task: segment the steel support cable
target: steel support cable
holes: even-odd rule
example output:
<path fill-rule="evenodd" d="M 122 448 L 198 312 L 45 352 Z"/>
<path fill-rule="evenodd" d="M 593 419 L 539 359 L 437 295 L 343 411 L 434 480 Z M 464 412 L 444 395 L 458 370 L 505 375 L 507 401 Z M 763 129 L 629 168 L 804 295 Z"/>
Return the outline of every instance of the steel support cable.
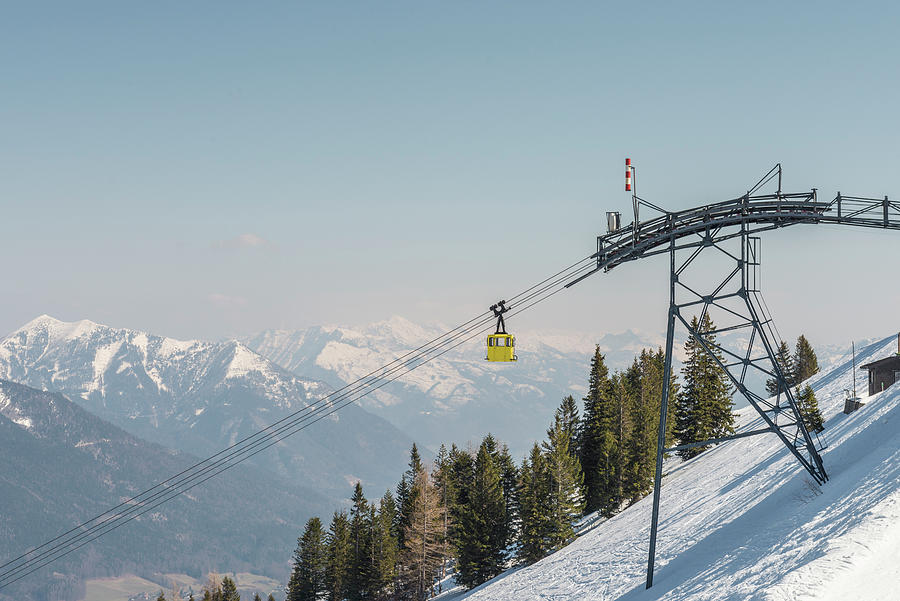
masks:
<path fill-rule="evenodd" d="M 247 453 L 269 441 L 274 437 L 278 436 L 286 430 L 290 430 L 302 424 L 326 409 L 334 403 L 354 394 L 359 393 L 355 398 L 351 398 L 349 402 L 341 405 L 341 408 L 382 386 L 379 385 L 372 390 L 363 390 L 378 381 L 374 379 L 346 392 L 336 398 L 328 398 L 329 405 L 323 405 L 317 408 L 313 405 L 313 409 L 310 413 L 310 407 L 303 409 L 308 413 L 283 425 L 278 428 L 267 433 L 265 438 L 258 439 L 250 444 L 237 449 L 234 449 L 216 462 L 208 465 L 198 472 L 186 476 L 179 480 L 173 482 L 168 486 L 157 485 L 153 490 L 156 488 L 161 488 L 158 492 L 147 498 L 143 498 L 139 495 L 115 508 L 105 513 L 111 514 L 106 519 L 86 530 L 82 531 L 57 545 L 53 548 L 44 551 L 41 555 L 29 559 L 28 562 L 39 561 L 45 557 L 53 554 L 63 547 L 73 544 L 86 537 L 89 537 L 93 531 L 99 528 L 105 528 L 115 521 L 120 520 L 137 511 L 149 503 L 160 497 L 165 495 L 182 486 L 189 484 L 191 480 L 196 479 L 202 476 L 207 472 L 214 470 L 224 463 L 231 461 L 236 457 L 239 457 L 234 463 L 240 462 L 248 457 L 240 458 L 239 456 Z M 583 265 L 573 271 L 569 268 L 558 273 L 563 275 L 555 279 L 551 278 L 547 278 L 544 282 L 554 279 L 550 283 L 545 285 L 534 291 L 539 285 L 533 286 L 529 289 L 533 291 L 521 298 L 521 293 L 513 298 L 520 298 L 520 302 L 525 302 L 550 290 L 554 287 L 559 285 L 574 274 L 577 274 L 586 269 L 589 265 Z M 485 326 L 493 321 L 492 317 L 479 320 L 475 325 L 470 327 L 464 331 L 458 333 L 426 351 L 404 363 L 396 366 L 378 377 L 381 378 L 394 373 L 406 365 L 430 353 L 435 351 L 477 328 Z M 24 563 L 9 570 L 0 576 L 0 582 L 13 576 L 26 567 Z M 123 505 L 128 505 L 128 510 L 123 513 L 115 514 L 112 512 Z M 404 374 L 399 374 L 389 380 L 391 381 Z M 177 477 L 174 477 L 164 482 L 169 483 Z M 275 442 L 282 440 L 285 436 L 280 436 Z M 425 361 L 432 360 L 436 356 L 425 359 Z M 132 501 L 137 501 L 137 504 L 131 504 Z M 296 430 L 290 433 L 294 433 L 300 430 Z M 216 455 L 220 455 L 224 452 L 222 452 Z M 30 553 L 34 553 L 33 549 Z"/>
<path fill-rule="evenodd" d="M 447 339 L 433 347 L 438 348 L 460 335 L 464 335 L 473 329 L 492 321 L 492 317 L 483 318 L 489 315 L 487 312 L 477 317 L 401 356 L 390 363 L 335 391 L 312 404 L 288 416 L 210 457 L 202 461 L 159 484 L 129 499 L 109 510 L 59 536 L 0 566 L 5 567 L 76 531 L 108 514 L 112 516 L 114 511 L 124 506 L 134 507 L 135 502 L 144 503 L 148 500 L 140 498 L 156 489 L 168 490 L 183 483 L 186 478 L 173 483 L 172 481 L 217 457 L 231 451 L 230 455 L 241 453 L 241 449 L 236 448 L 264 434 L 265 440 L 287 427 L 291 427 L 294 423 L 283 423 L 296 418 L 299 413 L 307 413 L 299 419 L 304 419 L 325 407 L 315 407 L 319 403 L 331 403 L 374 383 L 379 379 L 388 375 L 403 365 L 406 358 L 427 347 L 432 346 L 443 338 Z M 561 279 L 572 277 L 573 269 L 575 274 L 584 269 L 585 265 L 581 265 L 591 258 L 586 257 L 540 282 L 510 298 L 515 299 L 521 298 L 523 294 L 529 293 L 522 300 L 526 301 L 533 296 L 540 293 L 549 286 L 557 285 Z M 0 575 L 0 582 L 9 575 L 9 571 Z M 211 466 L 207 466 L 204 470 L 210 469 L 223 460 Z M 429 352 L 434 349 L 427 349 L 423 354 Z M 107 520 L 95 526 L 102 526 Z M 530 292 L 540 287 L 537 292 Z M 191 474 L 188 479 L 198 474 Z M 387 369 L 395 364 L 395 368 Z M 468 325 L 474 322 L 478 322 L 473 325 Z M 85 535 L 85 530 L 80 532 Z M 379 374 L 371 378 L 375 374 Z"/>
<path fill-rule="evenodd" d="M 7 562 L 0 567 L 5 567 L 22 559 L 92 522 L 108 514 L 109 518 L 48 549 L 38 556 L 31 558 L 0 575 L 0 589 L 35 570 L 22 572 L 35 563 L 40 562 L 38 569 L 131 520 L 235 465 L 290 436 L 407 373 L 443 354 L 489 329 L 478 331 L 429 358 L 428 354 L 464 336 L 473 330 L 482 327 L 493 319 L 483 319 L 479 316 L 402 356 L 385 366 L 321 399 L 317 403 L 326 401 L 329 403 L 314 409 L 315 404 L 286 417 L 251 436 L 155 486 L 89 521 L 84 523 L 11 561 Z M 524 302 L 547 292 L 564 281 L 585 270 L 591 265 L 581 265 L 592 258 L 588 256 L 511 298 Z M 437 341 L 443 338 L 447 339 L 431 348 L 358 386 L 354 390 L 352 387 L 371 375 L 379 372 Z M 191 474 L 168 486 L 170 482 L 230 450 L 231 452 L 213 464 L 207 466 L 198 473 Z M 563 288 L 559 288 L 512 314 L 517 314 L 553 295 Z M 112 518 L 113 512 L 124 505 L 129 505 L 129 510 Z M 61 550 L 86 538 L 92 537 L 77 546 L 60 554 Z M 219 467 L 222 468 L 199 481 L 190 483 L 204 474 Z M 234 448 L 262 434 L 266 436 L 240 448 Z M 407 370 L 388 379 L 384 378 L 406 365 Z M 141 497 L 157 488 L 162 489 L 150 498 L 142 499 Z M 166 498 L 148 508 L 144 506 L 161 496 Z M 291 421 L 291 417 L 303 411 L 307 414 Z M 335 393 L 351 388 L 336 398 L 331 398 Z M 335 407 L 335 403 L 348 397 L 353 397 Z M 380 379 L 385 379 L 378 386 L 372 387 Z M 177 490 L 185 484 L 192 484 L 187 488 Z M 283 424 L 273 432 L 272 429 L 278 424 Z M 91 537 L 97 530 L 102 530 L 98 535 Z M 331 410 L 316 416 L 331 406 Z M 418 364 L 412 365 L 417 359 L 422 359 Z M 144 508 L 139 513 L 134 511 Z M 286 425 L 281 423 L 290 420 Z M 368 386 L 372 390 L 364 390 Z"/>
<path fill-rule="evenodd" d="M 354 398 L 349 399 L 337 406 L 332 407 L 330 411 L 319 416 L 314 420 L 281 435 L 276 440 L 271 440 L 264 446 L 230 464 L 224 466 L 201 480 L 194 482 L 188 487 L 182 490 L 169 490 L 171 494 L 148 507 L 137 507 L 142 510 L 125 519 L 107 524 L 87 540 L 83 540 L 75 547 L 59 552 L 53 557 L 48 557 L 33 568 L 4 583 L 0 587 L 10 584 L 20 579 L 54 561 L 76 550 L 138 517 L 179 495 L 258 453 L 335 412 L 383 386 L 475 337 L 489 331 L 490 326 L 472 334 L 459 341 L 432 357 L 424 358 L 416 365 L 412 365 L 404 372 L 382 382 L 372 390 L 363 393 Z M 544 290 L 544 294 L 512 314 L 520 313 L 537 304 L 551 297 L 565 288 L 557 288 L 553 290 L 549 288 Z M 33 561 L 27 565 L 23 565 L 22 570 L 39 562 Z"/>

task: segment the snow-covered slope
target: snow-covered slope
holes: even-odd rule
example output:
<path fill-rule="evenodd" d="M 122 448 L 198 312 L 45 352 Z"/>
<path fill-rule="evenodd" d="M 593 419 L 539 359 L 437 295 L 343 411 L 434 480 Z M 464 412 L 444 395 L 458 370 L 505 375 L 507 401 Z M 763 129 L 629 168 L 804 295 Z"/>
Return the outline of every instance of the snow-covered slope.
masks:
<path fill-rule="evenodd" d="M 605 522 L 560 551 L 531 566 L 510 572 L 464 596 L 470 600 L 525 601 L 529 599 L 628 600 L 744 600 L 751 599 L 900 600 L 900 419 L 900 384 L 864 400 L 865 406 L 849 416 L 842 413 L 844 389 L 853 388 L 849 356 L 835 367 L 810 379 L 826 419 L 824 460 L 831 481 L 819 488 L 774 435 L 762 435 L 723 444 L 684 464 L 677 459 L 667 462 L 663 485 L 655 583 L 650 591 L 644 589 L 651 506 L 650 496 Z M 895 335 L 858 352 L 859 363 L 889 356 L 898 349 Z M 744 429 L 761 426 L 749 407 L 740 411 L 739 423 Z"/>
<path fill-rule="evenodd" d="M 70 324 L 42 315 L 0 341 L 0 377 L 40 389 L 64 393 L 87 410 L 140 437 L 203 456 L 216 451 L 293 412 L 300 410 L 332 390 L 326 383 L 294 375 L 233 340 L 224 342 L 180 341 L 133 330 L 113 328 L 85 320 Z M 379 490 L 392 486 L 404 467 L 411 440 L 391 424 L 353 404 L 253 459 L 275 472 L 344 497 L 357 478 Z"/>
<path fill-rule="evenodd" d="M 384 417 L 416 438 L 419 443 L 434 450 L 442 443 L 476 441 L 489 430 L 509 445 L 514 454 L 522 456 L 534 440 L 541 438 L 562 397 L 572 393 L 579 401 L 585 391 L 590 358 L 598 343 L 610 368 L 625 368 L 642 349 L 661 345 L 662 339 L 629 331 L 601 336 L 583 334 L 516 331 L 518 362 L 512 365 L 489 364 L 484 359 L 483 339 L 478 338 L 453 350 L 361 401 L 367 409 Z M 336 386 L 356 380 L 401 355 L 443 334 L 448 328 L 439 325 L 421 326 L 398 316 L 360 328 L 317 327 L 296 331 L 269 330 L 243 340 L 249 347 L 296 374 L 323 380 Z"/>

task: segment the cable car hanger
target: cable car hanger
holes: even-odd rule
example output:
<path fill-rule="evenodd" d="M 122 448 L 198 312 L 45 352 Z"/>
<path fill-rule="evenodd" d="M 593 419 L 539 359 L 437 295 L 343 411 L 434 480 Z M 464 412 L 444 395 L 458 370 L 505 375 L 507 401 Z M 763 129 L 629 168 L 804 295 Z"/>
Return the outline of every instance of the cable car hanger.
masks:
<path fill-rule="evenodd" d="M 503 316 L 510 308 L 506 306 L 506 300 L 501 300 L 489 308 L 497 319 L 496 332 L 487 337 L 487 351 L 486 360 L 494 362 L 512 362 L 518 360 L 515 351 L 515 338 L 511 334 L 507 333 Z"/>

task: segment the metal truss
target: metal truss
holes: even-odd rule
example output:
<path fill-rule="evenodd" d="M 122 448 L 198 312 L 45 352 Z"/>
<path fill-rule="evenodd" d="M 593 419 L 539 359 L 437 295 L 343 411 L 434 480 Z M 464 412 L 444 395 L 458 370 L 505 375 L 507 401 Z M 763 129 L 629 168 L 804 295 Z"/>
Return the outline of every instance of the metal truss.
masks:
<path fill-rule="evenodd" d="M 663 383 L 671 381 L 675 329 L 682 328 L 693 337 L 730 379 L 736 393 L 744 397 L 761 418 L 766 427 L 665 449 L 666 423 L 670 390 L 664 385 L 662 393 L 646 588 L 652 587 L 658 522 L 663 454 L 690 447 L 706 446 L 758 434 L 775 434 L 816 482 L 823 485 L 829 478 L 817 449 L 804 425 L 796 401 L 776 358 L 777 345 L 782 341 L 759 287 L 760 232 L 801 224 L 830 224 L 900 230 L 900 201 L 838 195 L 830 203 L 818 202 L 816 189 L 800 193 L 782 193 L 781 186 L 782 167 L 778 164 L 743 196 L 672 213 L 633 195 L 634 221 L 629 225 L 597 237 L 596 269 L 566 285 L 570 287 L 598 271 L 608 271 L 624 263 L 668 252 L 670 259 L 670 295 Z M 774 399 L 750 389 L 747 376 L 754 373 L 775 381 L 779 392 Z M 709 315 L 716 325 L 709 332 L 691 324 L 694 315 L 700 324 L 704 315 Z M 647 207 L 660 215 L 640 222 L 639 208 Z M 777 192 L 768 195 L 757 192 L 777 177 Z"/>

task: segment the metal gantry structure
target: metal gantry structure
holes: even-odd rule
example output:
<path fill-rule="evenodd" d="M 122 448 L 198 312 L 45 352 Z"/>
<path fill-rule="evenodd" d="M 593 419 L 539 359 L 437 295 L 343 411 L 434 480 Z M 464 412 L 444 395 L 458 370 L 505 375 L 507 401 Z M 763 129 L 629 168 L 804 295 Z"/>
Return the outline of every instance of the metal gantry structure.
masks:
<path fill-rule="evenodd" d="M 626 162 L 626 190 L 632 191 L 634 222 L 621 228 L 618 214 L 608 215 L 609 233 L 597 237 L 596 265 L 593 270 L 568 283 L 567 288 L 598 272 L 608 271 L 628 262 L 668 253 L 669 257 L 669 302 L 662 396 L 661 400 L 646 587 L 652 587 L 658 526 L 663 457 L 666 453 L 692 447 L 703 447 L 753 435 L 770 434 L 777 436 L 815 481 L 823 485 L 829 478 L 812 435 L 805 428 L 796 400 L 777 359 L 777 347 L 782 340 L 760 289 L 760 233 L 799 224 L 829 224 L 900 230 L 900 201 L 844 196 L 839 192 L 831 202 L 818 202 L 817 189 L 798 193 L 783 193 L 781 188 L 782 170 L 779 163 L 742 196 L 733 199 L 674 212 L 667 211 L 637 196 L 634 167 Z M 682 327 L 727 375 L 736 393 L 744 397 L 761 418 L 764 427 L 740 431 L 724 437 L 668 448 L 664 447 L 671 377 L 674 337 L 677 328 Z M 747 377 L 754 372 L 776 383 L 779 394 L 773 399 L 752 390 Z M 716 326 L 710 330 L 697 326 L 705 315 L 714 316 Z M 736 333 L 737 342 L 726 345 L 716 335 Z M 640 208 L 645 207 L 657 214 L 640 222 Z M 761 193 L 762 188 L 778 182 L 775 193 Z"/>

